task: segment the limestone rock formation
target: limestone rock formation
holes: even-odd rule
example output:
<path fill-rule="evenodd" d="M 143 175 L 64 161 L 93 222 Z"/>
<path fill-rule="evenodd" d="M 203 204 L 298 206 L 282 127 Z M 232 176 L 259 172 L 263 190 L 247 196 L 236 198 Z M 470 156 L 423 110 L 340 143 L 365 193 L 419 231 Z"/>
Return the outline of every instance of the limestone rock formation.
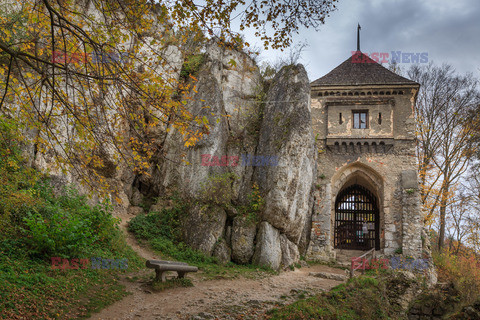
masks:
<path fill-rule="evenodd" d="M 293 243 L 298 244 L 313 201 L 311 195 L 315 172 L 315 153 L 310 111 L 310 85 L 305 69 L 300 65 L 283 67 L 275 77 L 268 93 L 257 151 L 261 155 L 276 155 L 279 161 L 278 166 L 272 166 L 258 167 L 255 173 L 255 177 L 265 197 L 265 209 L 262 218 L 287 236 Z"/>
<path fill-rule="evenodd" d="M 218 242 L 216 244 L 213 252 L 213 256 L 217 258 L 219 263 L 224 264 L 230 262 L 231 258 L 231 250 L 228 246 L 225 240 L 226 239 L 220 238 Z"/>
<path fill-rule="evenodd" d="M 208 126 L 198 124 L 198 130 L 204 130 L 207 134 L 193 146 L 185 147 L 182 135 L 169 124 L 164 124 L 150 132 L 159 150 L 152 160 L 151 167 L 146 174 L 139 174 L 123 163 L 113 163 L 109 171 L 104 174 L 111 184 L 117 186 L 119 190 L 115 197 L 121 200 L 114 209 L 119 213 L 141 214 L 142 210 L 160 212 L 172 204 L 163 203 L 172 190 L 176 191 L 188 208 L 181 220 L 182 241 L 194 248 L 225 263 L 231 260 L 241 264 L 253 263 L 279 269 L 282 265 L 286 267 L 298 261 L 300 255 L 298 245 L 303 249 L 307 243 L 313 197 L 312 193 L 313 179 L 315 175 L 315 152 L 310 113 L 310 83 L 302 65 L 284 67 L 274 78 L 267 95 L 259 69 L 251 58 L 245 53 L 210 43 L 205 48 L 200 69 L 196 71 L 194 89 L 189 92 L 191 99 L 186 99 L 189 112 L 195 117 L 208 120 Z M 172 52 L 172 70 L 164 72 L 174 73 L 172 77 L 179 79 L 182 59 L 180 49 L 168 47 L 158 52 Z M 251 212 L 252 190 L 255 183 L 259 188 L 259 196 L 263 198 L 264 206 Z M 245 159 L 252 156 L 279 159 L 268 163 L 246 163 Z M 36 157 L 40 167 L 48 168 L 48 157 L 40 154 Z M 73 177 L 58 176 L 66 181 L 74 182 Z M 108 163 L 111 159 L 107 149 L 104 156 Z"/>
<path fill-rule="evenodd" d="M 280 267 L 282 257 L 282 253 L 280 239 L 280 232 L 275 228 L 267 222 L 263 221 L 265 222 L 260 223 L 259 230 L 257 236 L 257 242 L 255 252 L 253 258 L 253 263 L 257 265 L 269 267 L 277 271 Z"/>
<path fill-rule="evenodd" d="M 239 216 L 233 219 L 233 224 L 231 234 L 232 256 L 232 260 L 237 263 L 243 264 L 247 264 L 253 256 L 254 252 L 254 241 L 256 233 L 256 226 L 254 222 L 249 221 L 244 217 Z"/>
<path fill-rule="evenodd" d="M 282 254 L 281 265 L 285 268 L 286 268 L 290 266 L 299 261 L 300 255 L 298 247 L 293 243 L 283 234 L 281 234 L 280 237 L 280 243 Z"/>
<path fill-rule="evenodd" d="M 192 148 L 185 148 L 180 136 L 174 132 L 169 134 L 164 147 L 168 161 L 164 162 L 158 176 L 159 183 L 165 188 L 177 186 L 188 196 L 197 198 L 201 194 L 208 179 L 215 175 L 224 175 L 230 172 L 239 178 L 234 180 L 226 202 L 238 198 L 240 193 L 250 189 L 249 183 L 252 169 L 239 164 L 242 153 L 254 153 L 255 139 L 248 134 L 249 125 L 259 117 L 259 106 L 252 98 L 260 85 L 260 73 L 254 63 L 245 53 L 234 51 L 229 51 L 213 43 L 206 47 L 205 62 L 198 75 L 198 80 L 195 84 L 196 88 L 189 106 L 191 113 L 201 118 L 205 116 L 208 120 L 210 129 L 208 134 Z M 190 164 L 185 166 L 180 162 L 181 154 L 186 154 L 185 160 Z M 237 165 L 233 162 L 232 157 L 236 157 Z M 228 64 L 235 60 L 235 65 Z M 222 161 L 222 157 L 229 162 Z M 214 162 L 215 157 L 219 162 Z"/>
<path fill-rule="evenodd" d="M 196 205 L 191 208 L 191 209 L 183 222 L 183 240 L 194 249 L 199 250 L 208 255 L 212 255 L 216 243 L 223 234 L 225 226 L 226 218 L 227 217 L 225 211 L 219 207 L 212 207 Z"/>

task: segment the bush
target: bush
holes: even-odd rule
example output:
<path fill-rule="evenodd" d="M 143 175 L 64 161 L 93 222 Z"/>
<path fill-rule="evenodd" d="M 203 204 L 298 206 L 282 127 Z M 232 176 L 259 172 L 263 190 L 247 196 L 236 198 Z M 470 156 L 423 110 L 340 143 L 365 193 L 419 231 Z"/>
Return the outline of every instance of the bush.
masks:
<path fill-rule="evenodd" d="M 180 77 L 186 81 L 187 81 L 190 76 L 196 76 L 196 75 L 200 69 L 204 62 L 205 58 L 204 54 L 194 54 L 196 55 L 191 55 L 187 56 L 185 60 L 180 73 Z"/>
<path fill-rule="evenodd" d="M 32 168 L 26 166 L 22 154 L 20 128 L 10 120 L 0 117 L 0 241 L 7 241 L 17 238 L 23 239 L 22 244 L 32 255 L 42 258 L 49 258 L 53 256 L 75 256 L 89 251 L 94 244 L 108 244 L 114 235 L 115 219 L 111 217 L 109 205 L 88 206 L 86 197 L 79 195 L 75 188 L 66 188 L 63 196 L 56 197 L 48 180 L 43 175 Z"/>
<path fill-rule="evenodd" d="M 163 209 L 160 213 L 156 212 L 152 212 L 146 215 L 140 215 L 133 218 L 129 223 L 128 230 L 134 233 L 141 238 L 146 239 L 152 239 L 158 237 L 164 237 L 176 241 L 180 239 L 180 215 L 184 212 L 184 208 L 182 206 L 178 206 L 171 209 Z"/>
<path fill-rule="evenodd" d="M 480 296 L 480 262 L 473 253 L 465 253 L 456 255 L 446 249 L 441 253 L 436 252 L 432 255 L 437 269 L 439 279 L 442 281 L 451 282 L 461 295 L 461 300 L 467 304 L 474 302 Z"/>
<path fill-rule="evenodd" d="M 26 243 L 31 253 L 35 255 L 46 257 L 57 256 L 66 257 L 71 255 L 76 256 L 83 253 L 84 249 L 91 245 L 96 240 L 85 222 L 76 216 L 62 212 L 54 211 L 52 215 L 47 220 L 40 213 L 30 213 L 24 220 L 27 227 L 25 230 L 26 239 Z"/>
<path fill-rule="evenodd" d="M 54 197 L 50 187 L 46 182 L 38 186 L 39 193 L 45 196 L 45 204 L 35 210 L 29 211 L 23 219 L 22 232 L 25 238 L 25 243 L 32 254 L 39 257 L 48 258 L 55 256 L 65 257 L 76 256 L 89 252 L 93 245 L 108 245 L 114 236 L 116 229 L 116 219 L 111 216 L 109 206 L 105 204 L 93 206 L 89 206 L 85 197 L 78 194 L 74 188 L 67 188 L 64 195 L 59 197 Z"/>

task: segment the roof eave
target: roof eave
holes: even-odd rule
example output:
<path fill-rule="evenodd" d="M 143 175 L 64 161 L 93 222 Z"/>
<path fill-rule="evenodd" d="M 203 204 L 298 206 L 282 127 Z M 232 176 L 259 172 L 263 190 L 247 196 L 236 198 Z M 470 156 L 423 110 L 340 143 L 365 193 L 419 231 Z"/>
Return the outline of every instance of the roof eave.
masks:
<path fill-rule="evenodd" d="M 327 89 L 334 89 L 332 88 L 344 89 L 353 87 L 358 88 L 384 87 L 401 87 L 406 88 L 404 87 L 415 88 L 419 88 L 420 86 L 421 85 L 415 82 L 403 83 L 382 83 L 360 84 L 313 84 L 313 81 L 311 84 L 311 89 L 320 89 L 318 90 Z"/>

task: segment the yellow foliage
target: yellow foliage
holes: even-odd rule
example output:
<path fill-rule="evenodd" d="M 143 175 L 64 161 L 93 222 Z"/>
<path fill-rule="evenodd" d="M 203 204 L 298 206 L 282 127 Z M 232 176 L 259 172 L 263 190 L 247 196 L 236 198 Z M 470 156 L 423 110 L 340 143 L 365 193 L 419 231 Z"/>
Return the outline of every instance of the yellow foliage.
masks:
<path fill-rule="evenodd" d="M 185 146 L 190 147 L 210 131 L 208 120 L 198 119 L 186 109 L 191 84 L 178 83 L 177 69 L 171 66 L 166 48 L 174 41 L 176 46 L 189 51 L 190 41 L 204 41 L 206 37 L 214 37 L 226 46 L 240 48 L 247 44 L 229 27 L 232 16 L 244 2 L 235 0 L 224 6 L 208 0 L 205 6 L 198 6 L 192 2 L 173 1 L 167 4 L 141 0 L 81 1 L 73 0 L 51 1 L 26 0 L 0 4 L 0 84 L 6 93 L 0 102 L 0 111 L 22 123 L 25 128 L 36 132 L 34 140 L 38 151 L 47 154 L 52 168 L 72 173 L 98 193 L 111 193 L 116 188 L 99 172 L 107 168 L 107 159 L 122 159 L 139 173 L 146 173 L 152 156 L 162 147 L 161 142 L 150 139 L 153 134 L 173 130 L 183 136 Z M 256 26 L 265 44 L 271 43 L 275 49 L 289 45 L 291 32 L 297 32 L 299 25 L 313 26 L 322 22 L 328 12 L 334 9 L 333 1 L 313 0 L 315 5 L 305 11 L 301 1 L 297 5 L 284 3 L 266 4 L 261 10 L 254 2 L 245 9 L 242 26 Z M 266 34 L 265 23 L 277 30 L 273 37 Z M 293 19 L 272 19 L 280 13 L 293 15 Z M 184 93 L 181 99 L 177 99 L 178 92 Z M 223 30 L 218 36 L 212 30 Z M 233 59 L 230 64 L 235 67 Z"/>

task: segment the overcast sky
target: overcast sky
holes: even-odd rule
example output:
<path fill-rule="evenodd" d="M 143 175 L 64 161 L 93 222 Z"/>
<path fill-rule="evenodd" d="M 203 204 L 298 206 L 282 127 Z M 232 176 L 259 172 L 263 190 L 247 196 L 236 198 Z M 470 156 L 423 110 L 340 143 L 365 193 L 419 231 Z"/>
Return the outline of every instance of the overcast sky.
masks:
<path fill-rule="evenodd" d="M 428 53 L 428 62 L 432 61 L 437 64 L 449 63 L 460 73 L 472 72 L 476 77 L 480 79 L 480 0 L 339 0 L 336 11 L 331 14 L 319 31 L 304 29 L 294 39 L 295 43 L 305 42 L 309 45 L 303 52 L 301 61 L 305 66 L 311 81 L 323 76 L 350 56 L 352 50 L 356 50 L 356 33 L 357 23 L 361 24 L 361 51 L 368 54 L 375 52 L 387 52 L 391 56 L 391 51 L 400 51 L 408 53 Z M 277 51 L 270 50 L 261 52 L 261 60 L 275 60 L 276 55 L 288 55 Z M 251 43 L 256 43 L 254 36 L 246 34 L 246 40 Z M 411 63 L 400 63 L 403 69 L 410 67 Z"/>

